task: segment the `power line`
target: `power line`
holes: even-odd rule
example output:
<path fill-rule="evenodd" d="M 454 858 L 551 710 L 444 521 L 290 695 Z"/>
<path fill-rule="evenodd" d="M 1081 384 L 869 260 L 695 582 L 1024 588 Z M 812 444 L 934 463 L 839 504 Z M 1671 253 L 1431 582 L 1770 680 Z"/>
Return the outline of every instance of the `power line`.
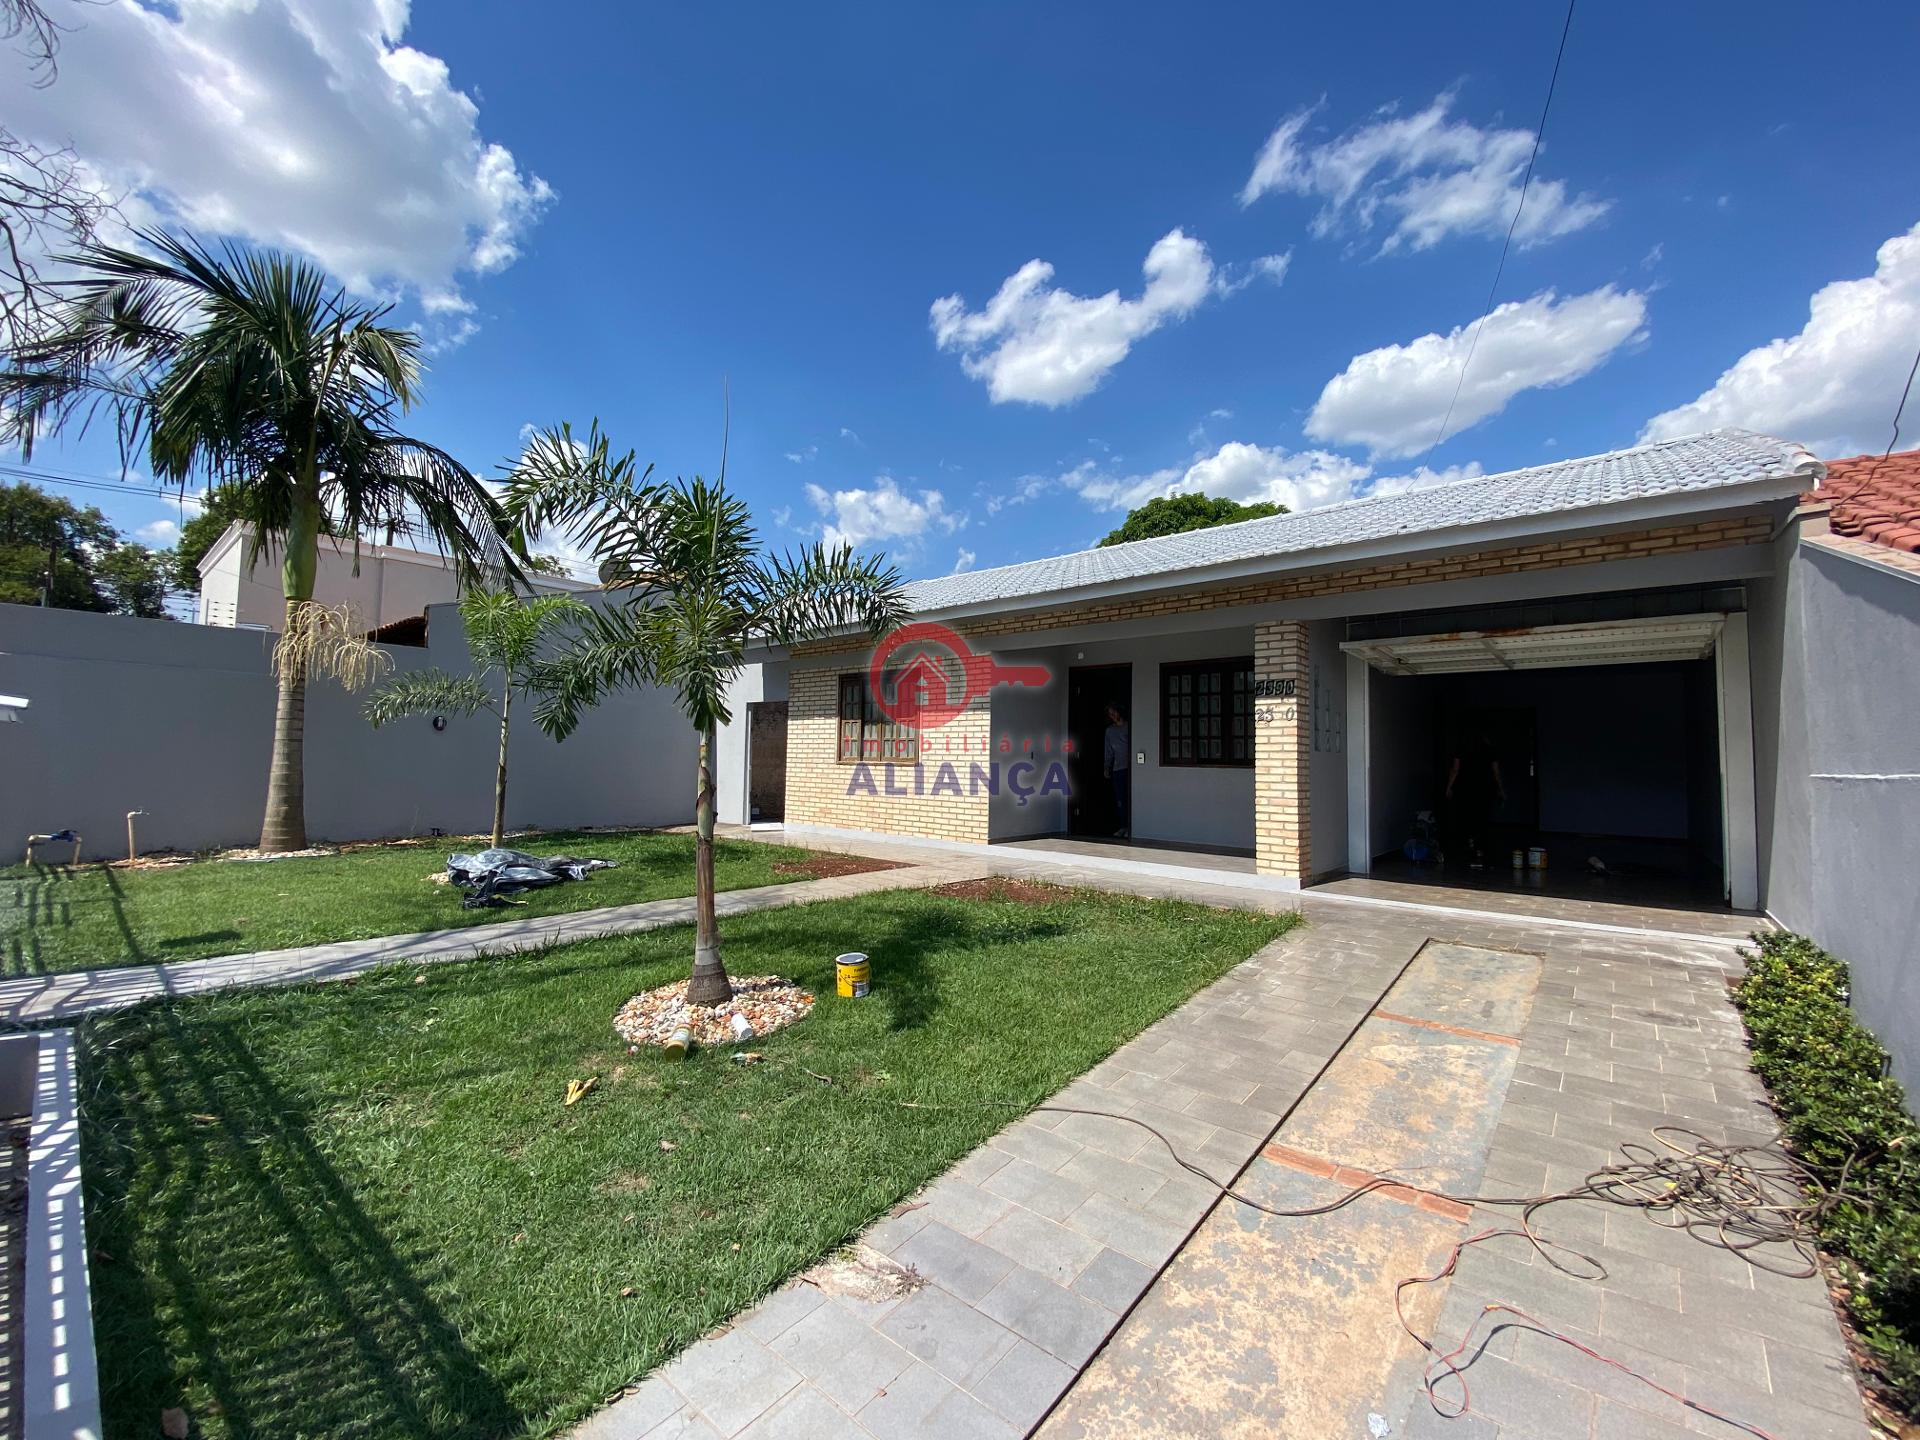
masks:
<path fill-rule="evenodd" d="M 53 471 L 38 470 L 0 461 L 0 474 L 11 478 L 54 485 L 64 488 L 77 488 L 129 495 L 153 496 L 169 499 L 178 499 L 189 493 L 173 487 L 159 487 L 98 476 L 75 476 Z"/>
<path fill-rule="evenodd" d="M 1567 11 L 1536 135 L 1524 173 L 1516 209 L 1505 236 L 1494 276 L 1482 314 L 1475 324 L 1470 338 L 1469 347 L 1456 380 L 1456 385 L 1435 438 L 1420 463 L 1425 467 L 1446 437 L 1447 429 L 1464 384 L 1464 379 L 1473 357 L 1482 328 L 1491 311 L 1514 235 L 1523 210 L 1559 75 L 1574 12 L 1575 0 L 1569 0 Z"/>

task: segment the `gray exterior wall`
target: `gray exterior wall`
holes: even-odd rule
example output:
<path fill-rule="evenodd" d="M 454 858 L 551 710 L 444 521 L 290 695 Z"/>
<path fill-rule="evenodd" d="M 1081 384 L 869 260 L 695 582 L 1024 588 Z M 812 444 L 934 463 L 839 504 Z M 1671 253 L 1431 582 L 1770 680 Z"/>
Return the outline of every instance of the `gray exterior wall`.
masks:
<path fill-rule="evenodd" d="M 1920 577 L 1808 541 L 1797 543 L 1791 528 L 1782 539 L 1778 577 L 1751 587 L 1762 904 L 1778 922 L 1813 939 L 1852 966 L 1855 1011 L 1894 1054 L 1896 1073 L 1912 1095 L 1920 1092 L 1920 884 L 1916 884 L 1915 843 L 1920 834 Z"/>
<path fill-rule="evenodd" d="M 256 842 L 264 805 L 275 696 L 269 665 L 270 636 L 255 632 L 0 604 L 0 691 L 30 698 L 24 723 L 0 727 L 0 855 L 15 860 L 27 834 L 70 828 L 83 833 L 86 857 L 125 856 L 125 812 L 137 808 L 140 847 L 191 850 Z M 327 681 L 309 689 L 305 751 L 308 834 L 315 842 L 485 830 L 490 824 L 497 726 L 491 714 L 451 718 L 441 733 L 424 717 L 374 731 L 360 714 L 364 696 L 349 696 Z M 663 825 L 691 819 L 696 744 L 667 694 L 631 691 L 598 708 L 564 745 L 550 741 L 522 711 L 510 753 L 508 822 L 511 826 Z M 393 648 L 397 673 L 436 666 L 458 672 L 470 664 L 455 607 L 437 605 L 430 612 L 429 649 Z"/>

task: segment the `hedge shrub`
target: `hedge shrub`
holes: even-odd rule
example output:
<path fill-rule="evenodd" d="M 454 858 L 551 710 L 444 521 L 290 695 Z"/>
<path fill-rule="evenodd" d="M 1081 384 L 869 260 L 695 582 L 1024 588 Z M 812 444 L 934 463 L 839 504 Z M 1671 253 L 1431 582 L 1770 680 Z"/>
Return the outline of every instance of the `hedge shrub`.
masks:
<path fill-rule="evenodd" d="M 1767 1085 L 1795 1153 L 1829 1186 L 1843 1185 L 1853 1200 L 1833 1207 L 1822 1221 L 1822 1241 L 1844 1271 L 1852 1316 L 1888 1397 L 1910 1415 L 1920 1415 L 1920 1126 L 1909 1109 L 1901 1085 L 1888 1074 L 1888 1053 L 1851 1013 L 1848 967 L 1803 936 L 1779 932 L 1753 936 L 1757 949 L 1744 953 L 1748 969 L 1733 991 L 1751 1038 L 1754 1068 Z"/>

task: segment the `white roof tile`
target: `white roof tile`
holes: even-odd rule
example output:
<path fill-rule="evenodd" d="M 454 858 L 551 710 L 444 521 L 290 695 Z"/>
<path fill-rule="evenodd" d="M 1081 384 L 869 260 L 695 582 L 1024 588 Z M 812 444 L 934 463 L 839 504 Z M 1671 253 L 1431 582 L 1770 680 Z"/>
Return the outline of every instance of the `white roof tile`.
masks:
<path fill-rule="evenodd" d="M 1751 432 L 1729 429 L 1391 495 L 1377 495 L 1312 510 L 911 583 L 907 598 L 918 613 L 935 613 L 1132 580 L 1144 581 L 1225 564 L 1272 558 L 1278 563 L 1312 552 L 1425 532 L 1438 532 L 1532 517 L 1553 517 L 1628 501 L 1779 479 L 1802 483 L 1819 473 L 1819 462 L 1802 446 Z"/>

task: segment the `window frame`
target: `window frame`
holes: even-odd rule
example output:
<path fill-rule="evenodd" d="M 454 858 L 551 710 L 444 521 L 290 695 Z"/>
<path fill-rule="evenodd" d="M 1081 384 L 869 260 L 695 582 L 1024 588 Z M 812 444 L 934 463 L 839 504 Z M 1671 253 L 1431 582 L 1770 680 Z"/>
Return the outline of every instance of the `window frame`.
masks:
<path fill-rule="evenodd" d="M 918 727 L 902 725 L 886 717 L 873 693 L 867 671 L 841 672 L 836 678 L 836 763 L 841 765 L 874 764 L 918 764 L 920 757 L 920 731 Z M 876 745 L 892 744 L 909 746 L 909 754 L 847 754 L 848 724 L 857 724 L 862 728 L 855 750 L 864 752 L 870 727 L 894 727 L 903 734 L 873 737 Z M 855 693 L 860 698 L 861 714 L 857 720 L 849 716 L 849 701 Z M 901 670 L 891 669 L 883 673 L 883 684 L 889 681 L 896 683 Z"/>
<path fill-rule="evenodd" d="M 1167 768 L 1252 769 L 1255 753 L 1253 676 L 1254 660 L 1250 655 L 1161 663 L 1159 676 L 1160 764 Z M 1173 698 L 1171 681 L 1179 676 L 1218 676 L 1218 693 L 1221 699 L 1219 740 L 1220 758 L 1205 758 L 1199 753 L 1207 737 L 1200 726 L 1207 717 L 1196 712 L 1186 718 L 1171 714 Z M 1188 718 L 1194 727 L 1191 737 L 1195 752 L 1193 758 L 1179 758 L 1173 754 L 1175 720 Z M 1245 758 L 1232 758 L 1235 739 L 1245 739 Z M 1190 694 L 1197 701 L 1202 691 L 1197 682 Z M 1236 687 L 1235 676 L 1245 677 Z"/>

